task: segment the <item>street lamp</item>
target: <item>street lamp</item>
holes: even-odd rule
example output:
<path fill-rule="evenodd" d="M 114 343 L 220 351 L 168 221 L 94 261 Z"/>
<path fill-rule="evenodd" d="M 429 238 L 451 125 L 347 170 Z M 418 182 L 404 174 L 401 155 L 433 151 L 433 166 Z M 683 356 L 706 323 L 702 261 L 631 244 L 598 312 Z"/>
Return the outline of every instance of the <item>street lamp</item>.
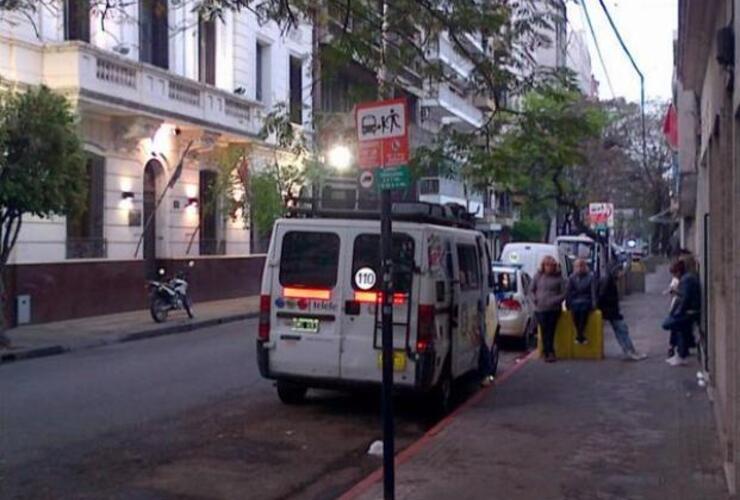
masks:
<path fill-rule="evenodd" d="M 352 154 L 349 148 L 344 145 L 334 145 L 328 152 L 327 156 L 328 164 L 339 172 L 344 172 L 351 166 L 352 160 Z"/>

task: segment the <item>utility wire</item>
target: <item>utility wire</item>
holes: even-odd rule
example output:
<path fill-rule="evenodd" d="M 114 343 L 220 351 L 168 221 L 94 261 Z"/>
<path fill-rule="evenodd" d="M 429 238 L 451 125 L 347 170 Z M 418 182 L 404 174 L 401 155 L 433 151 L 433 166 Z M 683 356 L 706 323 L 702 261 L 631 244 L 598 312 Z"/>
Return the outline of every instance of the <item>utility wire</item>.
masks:
<path fill-rule="evenodd" d="M 582 10 L 585 15 L 594 43 L 599 60 L 601 65 L 613 100 L 616 96 L 604 59 L 591 20 L 588 10 L 586 6 L 585 0 L 579 0 L 582 7 Z"/>
<path fill-rule="evenodd" d="M 598 0 L 620 44 L 640 78 L 641 92 L 642 136 L 642 144 L 643 162 L 645 166 L 647 165 L 646 148 L 646 134 L 645 111 L 645 82 L 644 76 L 637 65 L 633 57 L 622 38 L 605 4 L 603 0 Z M 585 6 L 585 0 L 581 0 L 583 1 Z"/>

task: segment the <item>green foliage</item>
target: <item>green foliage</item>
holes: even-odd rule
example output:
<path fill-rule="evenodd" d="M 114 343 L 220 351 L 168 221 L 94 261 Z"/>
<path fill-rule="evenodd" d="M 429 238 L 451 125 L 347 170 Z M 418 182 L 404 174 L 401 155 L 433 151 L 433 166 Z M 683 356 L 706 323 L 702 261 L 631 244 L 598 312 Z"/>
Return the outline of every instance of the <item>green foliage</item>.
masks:
<path fill-rule="evenodd" d="M 85 162 L 75 123 L 75 118 L 66 99 L 43 86 L 30 89 L 25 93 L 9 92 L 0 95 L 0 196 L 0 206 L 2 210 L 44 217 L 67 214 L 79 207 L 85 201 Z"/>
<path fill-rule="evenodd" d="M 529 211 L 543 213 L 556 208 L 581 209 L 585 202 L 585 191 L 581 189 L 579 179 L 585 171 L 587 160 L 585 148 L 589 141 L 598 140 L 606 123 L 606 116 L 596 104 L 588 102 L 567 81 L 559 80 L 542 85 L 523 97 L 521 111 L 500 124 L 501 133 L 493 145 L 488 159 L 482 164 L 482 168 L 473 174 L 481 179 L 481 183 L 503 182 L 516 192 L 526 195 Z"/>
<path fill-rule="evenodd" d="M 279 190 L 279 180 L 274 171 L 264 171 L 252 174 L 250 185 L 250 197 L 253 208 L 252 217 L 252 221 L 261 237 L 265 237 L 270 235 L 275 221 L 284 214 L 285 208 L 283 202 L 283 198 Z"/>
<path fill-rule="evenodd" d="M 25 214 L 43 217 L 69 214 L 82 208 L 86 198 L 86 177 L 85 160 L 76 127 L 75 118 L 68 101 L 62 96 L 55 94 L 45 87 L 30 88 L 27 92 L 16 92 L 10 91 L 0 94 L 0 214 L 4 236 L 0 253 L 0 265 L 4 265 L 15 241 L 13 236 Z"/>
<path fill-rule="evenodd" d="M 545 229 L 544 224 L 540 221 L 533 218 L 525 217 L 515 223 L 511 233 L 512 241 L 533 242 L 541 241 L 543 237 Z"/>

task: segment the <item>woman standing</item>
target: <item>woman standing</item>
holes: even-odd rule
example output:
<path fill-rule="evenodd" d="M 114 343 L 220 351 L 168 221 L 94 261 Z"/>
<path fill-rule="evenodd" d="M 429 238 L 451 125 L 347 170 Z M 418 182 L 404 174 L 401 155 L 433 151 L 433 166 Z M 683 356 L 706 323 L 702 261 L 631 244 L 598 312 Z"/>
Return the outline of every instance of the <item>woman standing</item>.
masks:
<path fill-rule="evenodd" d="M 557 262 L 553 256 L 545 256 L 542 260 L 537 273 L 533 278 L 530 290 L 534 301 L 536 318 L 542 333 L 543 354 L 545 362 L 555 362 L 554 341 L 556 327 L 561 311 L 566 292 L 566 283 L 562 276 Z"/>

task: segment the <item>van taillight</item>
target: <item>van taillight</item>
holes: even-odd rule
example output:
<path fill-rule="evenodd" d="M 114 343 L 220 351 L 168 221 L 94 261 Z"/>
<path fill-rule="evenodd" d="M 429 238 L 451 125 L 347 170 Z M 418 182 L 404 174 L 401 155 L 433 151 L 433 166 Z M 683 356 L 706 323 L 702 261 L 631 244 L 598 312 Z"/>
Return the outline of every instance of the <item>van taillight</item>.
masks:
<path fill-rule="evenodd" d="M 416 349 L 418 353 L 423 353 L 432 350 L 434 341 L 435 331 L 435 305 L 419 305 L 418 310 L 418 323 Z"/>
<path fill-rule="evenodd" d="M 260 300 L 259 327 L 258 325 L 258 340 L 268 342 L 270 337 L 270 324 L 271 302 L 271 295 L 261 295 Z"/>
<path fill-rule="evenodd" d="M 499 304 L 499 308 L 517 311 L 522 310 L 522 306 L 520 302 L 514 299 L 503 299 Z"/>

